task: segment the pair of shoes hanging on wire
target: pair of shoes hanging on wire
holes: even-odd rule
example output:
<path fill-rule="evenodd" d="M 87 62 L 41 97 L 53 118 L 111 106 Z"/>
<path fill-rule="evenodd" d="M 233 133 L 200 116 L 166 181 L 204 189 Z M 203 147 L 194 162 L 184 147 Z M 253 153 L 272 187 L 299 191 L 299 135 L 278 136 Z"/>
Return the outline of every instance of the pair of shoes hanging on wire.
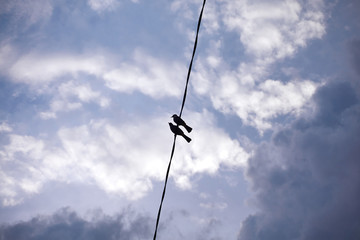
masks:
<path fill-rule="evenodd" d="M 171 130 L 175 135 L 179 135 L 183 137 L 189 143 L 191 140 L 191 138 L 190 138 L 184 134 L 184 133 L 179 127 L 179 126 L 183 126 L 187 131 L 189 134 L 192 130 L 192 128 L 186 124 L 184 120 L 179 117 L 178 115 L 174 114 L 173 116 L 172 114 L 173 121 L 178 125 L 173 125 L 173 124 L 169 122 L 169 125 Z"/>

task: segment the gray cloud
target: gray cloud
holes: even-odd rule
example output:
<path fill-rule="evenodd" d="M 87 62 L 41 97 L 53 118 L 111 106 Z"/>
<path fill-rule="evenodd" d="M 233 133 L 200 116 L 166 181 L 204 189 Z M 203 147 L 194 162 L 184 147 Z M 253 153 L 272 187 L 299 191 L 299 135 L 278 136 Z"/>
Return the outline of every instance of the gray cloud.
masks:
<path fill-rule="evenodd" d="M 356 70 L 359 75 L 360 73 L 360 39 L 355 39 L 350 42 L 348 46 L 350 53 L 351 57 L 351 61 L 355 70 Z"/>
<path fill-rule="evenodd" d="M 316 106 L 316 110 L 313 115 L 296 121 L 291 127 L 285 127 L 274 133 L 272 141 L 261 145 L 249 162 L 249 167 L 247 173 L 255 193 L 254 202 L 259 211 L 255 214 L 248 217 L 243 223 L 238 238 L 242 240 L 253 239 L 360 239 L 360 206 L 358 202 L 360 195 L 359 159 L 360 151 L 360 106 L 355 89 L 348 83 L 344 82 L 328 83 L 328 84 L 318 89 L 313 98 Z"/>
<path fill-rule="evenodd" d="M 126 239 L 150 239 L 152 234 L 152 230 L 149 218 L 136 215 L 130 211 L 126 211 L 114 217 L 106 216 L 99 212 L 93 214 L 90 220 L 81 217 L 75 212 L 68 208 L 64 208 L 49 216 L 39 216 L 27 221 L 20 222 L 12 225 L 4 225 L 0 227 L 0 239 L 5 240 L 20 240 L 24 239 L 28 240 L 59 239 L 95 240 Z"/>
<path fill-rule="evenodd" d="M 352 88 L 351 84 L 343 83 L 339 83 L 337 84 L 333 84 L 324 86 L 318 91 L 314 97 L 318 107 L 316 122 L 319 124 L 323 124 L 329 126 L 335 126 L 340 123 L 341 119 L 340 119 L 342 111 L 350 107 L 355 104 L 356 104 L 357 100 L 356 94 Z"/>

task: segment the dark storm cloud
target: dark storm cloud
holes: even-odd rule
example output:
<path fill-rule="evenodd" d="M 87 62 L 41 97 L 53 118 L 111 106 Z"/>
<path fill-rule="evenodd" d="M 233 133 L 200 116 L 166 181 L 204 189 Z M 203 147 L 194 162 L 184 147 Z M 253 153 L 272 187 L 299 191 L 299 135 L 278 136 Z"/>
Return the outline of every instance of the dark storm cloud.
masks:
<path fill-rule="evenodd" d="M 133 216 L 134 214 L 128 211 L 113 217 L 105 216 L 102 214 L 94 214 L 91 221 L 83 219 L 73 211 L 65 207 L 51 216 L 40 216 L 32 219 L 26 222 L 22 222 L 12 225 L 0 226 L 0 240 L 42 240 L 53 239 L 70 240 L 74 239 L 79 240 L 110 240 L 114 239 L 118 240 L 122 239 L 126 240 L 133 239 L 150 239 L 152 231 L 149 225 L 151 221 L 147 218 L 142 216 Z"/>
<path fill-rule="evenodd" d="M 283 128 L 274 134 L 271 142 L 262 144 L 249 162 L 248 176 L 251 180 L 255 194 L 255 199 L 259 212 L 248 217 L 243 223 L 238 239 L 244 240 L 253 239 L 314 239 L 318 240 L 327 239 L 360 239 L 360 173 L 360 104 L 356 92 L 350 83 L 342 82 L 328 84 L 318 89 L 313 99 L 317 107 L 313 117 L 299 120 L 291 127 Z"/>
<path fill-rule="evenodd" d="M 360 39 L 356 39 L 349 42 L 348 48 L 350 53 L 351 59 L 351 61 L 355 70 L 356 70 L 359 75 L 360 73 Z"/>
<path fill-rule="evenodd" d="M 318 90 L 314 97 L 318 107 L 316 122 L 317 124 L 322 125 L 331 126 L 335 126 L 339 124 L 341 120 L 341 112 L 353 105 L 357 102 L 357 97 L 351 85 L 347 83 L 343 82 L 341 83 L 327 85 L 323 87 Z"/>

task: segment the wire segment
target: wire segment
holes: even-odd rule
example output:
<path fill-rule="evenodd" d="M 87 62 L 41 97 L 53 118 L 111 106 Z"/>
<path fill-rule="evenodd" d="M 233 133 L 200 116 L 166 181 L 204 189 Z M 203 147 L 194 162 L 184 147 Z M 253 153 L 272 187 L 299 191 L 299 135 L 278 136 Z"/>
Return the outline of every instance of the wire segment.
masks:
<path fill-rule="evenodd" d="M 182 103 L 180 112 L 179 117 L 181 117 L 185 103 L 187 94 L 188 85 L 192 68 L 194 58 L 197 46 L 199 32 L 203 13 L 206 1 L 207 0 L 204 0 L 198 21 L 197 29 L 196 34 L 192 56 L 189 66 L 187 76 L 185 88 Z M 166 191 L 167 184 L 173 156 L 174 154 L 176 143 L 176 136 L 174 133 L 174 139 L 169 162 L 166 174 L 164 186 L 161 200 L 159 208 L 157 217 L 155 230 L 154 233 L 153 240 L 156 240 L 158 227 L 160 219 L 161 211 Z"/>

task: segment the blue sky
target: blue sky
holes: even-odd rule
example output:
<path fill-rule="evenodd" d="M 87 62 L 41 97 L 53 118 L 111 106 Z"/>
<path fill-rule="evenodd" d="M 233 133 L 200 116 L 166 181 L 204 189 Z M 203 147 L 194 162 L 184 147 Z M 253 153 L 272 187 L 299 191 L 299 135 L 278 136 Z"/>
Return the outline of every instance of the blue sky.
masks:
<path fill-rule="evenodd" d="M 357 200 L 360 196 L 360 147 L 360 70 L 360 5 L 358 1 L 288 0 L 212 0 L 207 0 L 183 117 L 194 130 L 188 135 L 193 139 L 190 144 L 178 137 L 157 239 L 360 239 L 360 207 Z M 4 1 L 0 2 L 0 233 L 2 239 L 152 239 L 173 137 L 168 127 L 171 115 L 179 112 L 194 40 L 198 16 L 202 2 L 198 0 L 149 1 L 139 0 L 83 0 L 75 1 L 21 0 Z"/>

